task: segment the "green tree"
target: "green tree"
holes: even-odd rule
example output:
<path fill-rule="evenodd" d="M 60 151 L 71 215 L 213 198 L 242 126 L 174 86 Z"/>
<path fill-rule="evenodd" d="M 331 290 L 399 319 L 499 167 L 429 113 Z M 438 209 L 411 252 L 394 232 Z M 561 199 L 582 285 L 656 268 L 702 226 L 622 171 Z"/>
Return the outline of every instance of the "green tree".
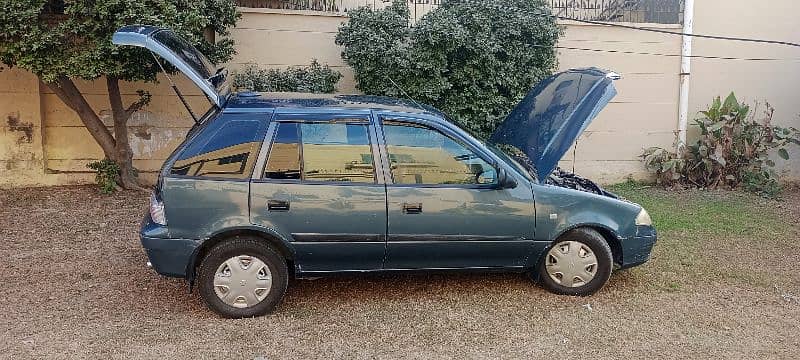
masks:
<path fill-rule="evenodd" d="M 118 183 L 125 188 L 138 188 L 137 175 L 132 163 L 133 154 L 128 141 L 127 121 L 132 114 L 148 104 L 151 95 L 139 90 L 140 99 L 130 104 L 124 104 L 119 89 L 119 81 L 135 81 L 154 82 L 160 69 L 152 56 L 146 49 L 131 47 L 117 47 L 111 43 L 111 36 L 119 27 L 132 24 L 143 24 L 169 27 L 195 45 L 215 63 L 228 61 L 234 54 L 233 41 L 227 38 L 213 43 L 214 33 L 225 37 L 238 18 L 234 0 L 0 0 L 0 62 L 27 70 L 38 76 L 69 108 L 76 112 L 89 132 L 102 149 L 106 158 L 117 163 L 120 168 Z M 94 80 L 105 77 L 113 120 L 113 133 L 103 124 L 96 110 L 91 107 L 74 83 L 75 79 Z"/>
<path fill-rule="evenodd" d="M 409 27 L 410 13 L 405 0 L 395 0 L 392 5 L 382 10 L 362 8 L 349 12 L 350 21 L 340 27 L 335 42 L 344 47 L 343 58 L 354 70 L 358 88 L 368 94 L 402 97 L 409 96 L 417 101 L 435 106 L 478 135 L 487 136 L 529 90 L 534 85 L 553 73 L 557 65 L 556 45 L 562 31 L 553 18 L 547 0 L 526 0 L 444 1 L 441 6 L 422 17 L 414 26 Z"/>

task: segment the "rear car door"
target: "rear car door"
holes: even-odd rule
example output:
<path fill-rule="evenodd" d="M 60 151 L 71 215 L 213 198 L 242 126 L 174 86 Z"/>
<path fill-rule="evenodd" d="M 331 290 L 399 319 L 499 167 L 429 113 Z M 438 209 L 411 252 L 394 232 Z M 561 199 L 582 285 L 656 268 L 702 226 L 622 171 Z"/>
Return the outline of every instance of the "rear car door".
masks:
<path fill-rule="evenodd" d="M 382 116 L 382 149 L 386 154 L 384 162 L 389 171 L 387 178 L 387 203 L 389 227 L 387 239 L 387 252 L 386 269 L 510 268 L 523 266 L 533 246 L 534 224 L 534 206 L 531 189 L 521 183 L 514 189 L 499 189 L 497 182 L 498 168 L 487 154 L 480 151 L 456 131 L 440 124 L 422 119 Z"/>
<path fill-rule="evenodd" d="M 382 268 L 385 251 L 386 217 L 386 196 L 383 181 L 376 175 L 375 166 L 377 149 L 373 144 L 376 136 L 369 112 L 338 114 L 276 114 L 267 136 L 269 147 L 264 166 L 251 183 L 251 220 L 255 224 L 273 229 L 292 241 L 296 252 L 295 262 L 300 272 L 318 272 L 360 270 L 377 270 Z"/>

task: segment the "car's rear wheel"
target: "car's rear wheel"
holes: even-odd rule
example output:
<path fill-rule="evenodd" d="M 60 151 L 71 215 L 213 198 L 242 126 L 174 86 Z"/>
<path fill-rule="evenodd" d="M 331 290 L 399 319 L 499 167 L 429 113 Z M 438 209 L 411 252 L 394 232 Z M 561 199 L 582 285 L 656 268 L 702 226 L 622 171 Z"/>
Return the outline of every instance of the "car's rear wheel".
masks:
<path fill-rule="evenodd" d="M 271 312 L 279 303 L 286 291 L 288 280 L 288 272 L 286 261 L 274 250 L 258 238 L 238 237 L 214 246 L 200 264 L 198 275 L 198 286 L 201 296 L 210 309 L 226 318 L 236 318 L 260 316 Z"/>
<path fill-rule="evenodd" d="M 610 277 L 613 267 L 613 254 L 608 244 L 601 234 L 594 230 L 586 228 L 579 228 L 568 232 L 561 237 L 550 247 L 541 260 L 538 269 L 538 277 L 542 285 L 550 291 L 557 294 L 579 296 L 587 296 L 593 294 L 604 286 Z"/>

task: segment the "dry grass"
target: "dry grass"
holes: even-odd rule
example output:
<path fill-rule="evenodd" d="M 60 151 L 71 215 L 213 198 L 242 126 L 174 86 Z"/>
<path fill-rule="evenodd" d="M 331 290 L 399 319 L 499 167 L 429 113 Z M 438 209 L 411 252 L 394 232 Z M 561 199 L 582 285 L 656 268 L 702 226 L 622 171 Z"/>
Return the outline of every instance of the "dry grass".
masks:
<path fill-rule="evenodd" d="M 632 200 L 644 202 L 663 229 L 652 261 L 641 267 L 617 273 L 606 288 L 589 299 L 551 295 L 517 274 L 350 277 L 294 282 L 276 314 L 260 318 L 224 321 L 211 314 L 181 280 L 161 278 L 143 266 L 146 259 L 135 234 L 146 203 L 146 193 L 123 193 L 114 197 L 98 196 L 91 187 L 63 187 L 59 188 L 0 190 L 0 258 L 4 266 L 0 296 L 0 358 L 252 358 L 260 355 L 270 359 L 297 358 L 547 358 L 559 357 L 604 358 L 800 358 L 800 303 L 794 300 L 800 293 L 800 247 L 796 241 L 800 232 L 800 192 L 791 192 L 782 203 L 738 194 L 689 192 L 676 194 L 625 187 L 617 188 Z"/>

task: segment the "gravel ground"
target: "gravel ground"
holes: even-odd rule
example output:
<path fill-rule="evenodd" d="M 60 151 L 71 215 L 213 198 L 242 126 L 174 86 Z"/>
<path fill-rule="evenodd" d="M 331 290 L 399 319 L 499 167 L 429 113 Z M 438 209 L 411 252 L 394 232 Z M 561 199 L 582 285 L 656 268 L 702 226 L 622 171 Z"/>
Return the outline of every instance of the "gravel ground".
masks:
<path fill-rule="evenodd" d="M 189 294 L 183 281 L 163 278 L 144 267 L 146 258 L 136 238 L 138 223 L 145 209 L 147 193 L 127 192 L 111 197 L 99 195 L 90 187 L 59 187 L 55 188 L 0 190 L 0 257 L 3 267 L 0 301 L 0 358 L 268 358 L 550 358 L 556 357 L 607 358 L 799 358 L 800 349 L 800 277 L 797 238 L 800 233 L 800 191 L 792 191 L 783 202 L 761 204 L 790 220 L 786 234 L 792 241 L 773 241 L 772 235 L 735 235 L 698 247 L 718 271 L 758 269 L 768 280 L 751 281 L 745 277 L 694 276 L 683 278 L 662 269 L 657 246 L 653 261 L 641 267 L 616 273 L 604 290 L 586 299 L 551 295 L 517 274 L 345 277 L 293 282 L 276 314 L 255 319 L 221 320 L 205 308 L 196 294 Z M 680 279 L 674 288 L 653 285 L 665 277 Z M 761 247 L 735 246 L 713 252 L 728 243 L 761 243 Z M 725 258 L 736 262 L 736 268 L 725 268 Z M 663 236 L 682 236 L 678 231 Z"/>

